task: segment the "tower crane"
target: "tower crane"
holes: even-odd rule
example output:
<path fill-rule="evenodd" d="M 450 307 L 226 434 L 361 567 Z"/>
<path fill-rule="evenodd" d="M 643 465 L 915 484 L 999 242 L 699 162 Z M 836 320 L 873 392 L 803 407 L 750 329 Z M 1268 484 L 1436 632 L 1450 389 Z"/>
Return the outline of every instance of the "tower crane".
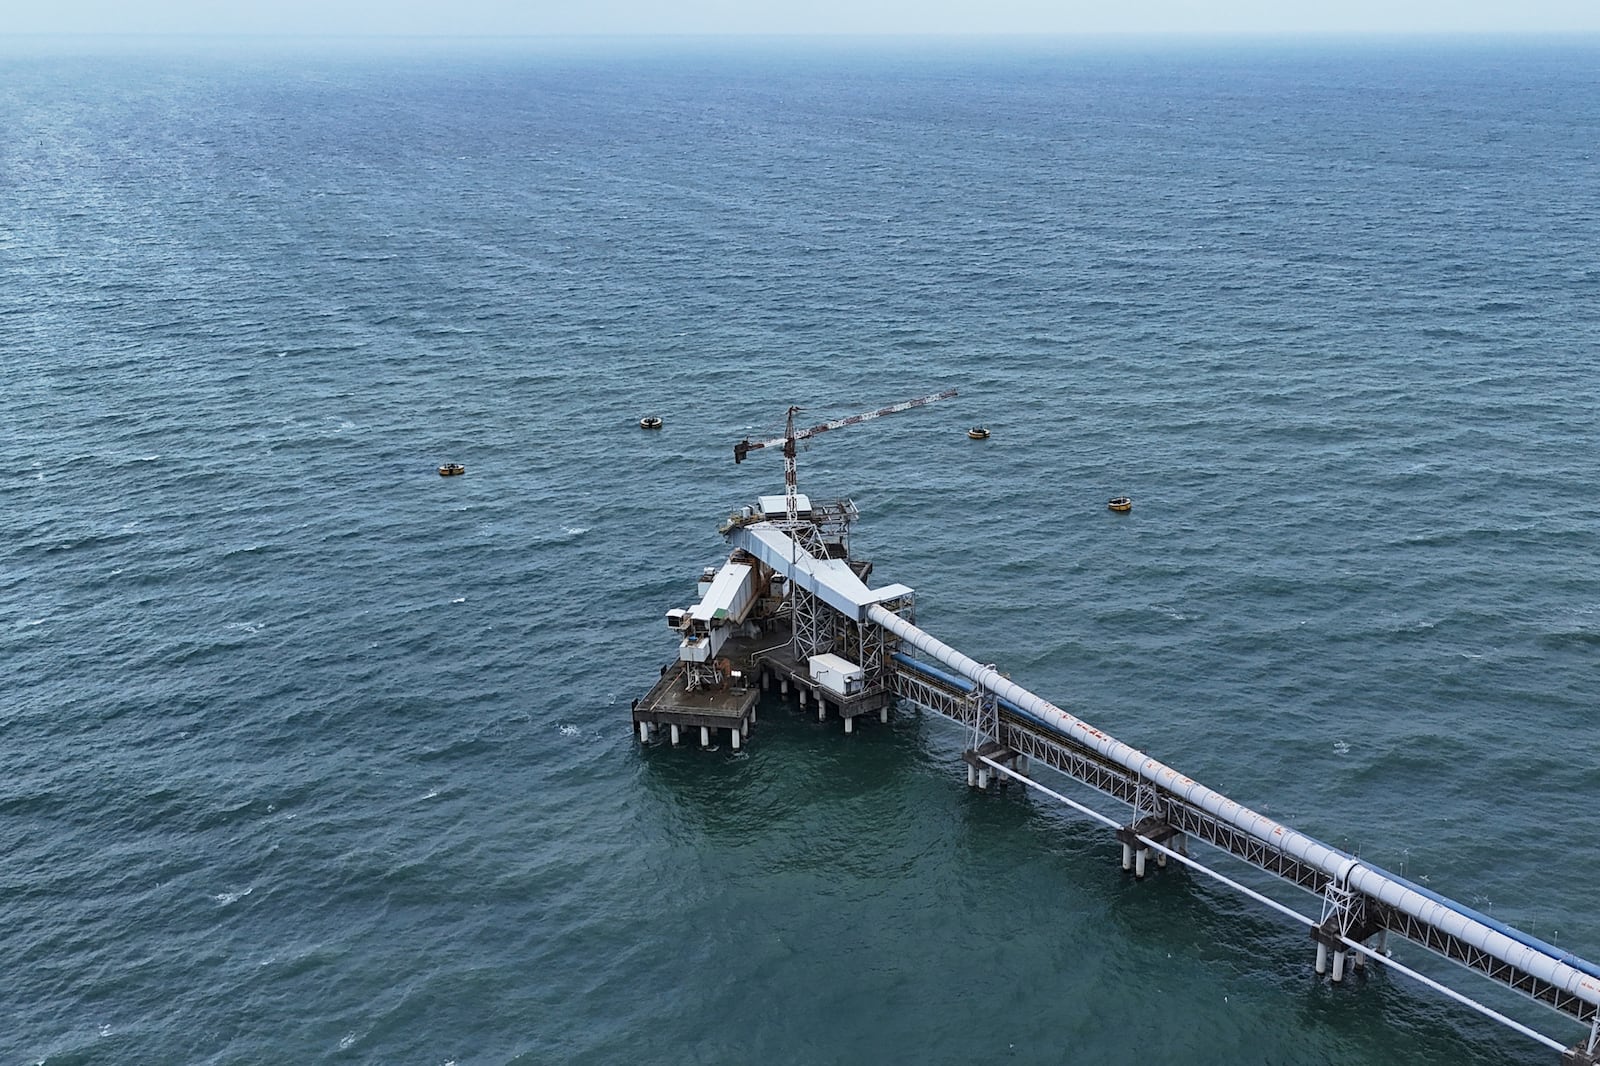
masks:
<path fill-rule="evenodd" d="M 942 392 L 884 407 L 874 411 L 833 420 L 800 430 L 795 430 L 795 416 L 801 409 L 798 405 L 788 408 L 786 431 L 782 437 L 759 442 L 744 439 L 734 445 L 735 463 L 742 463 L 749 452 L 782 444 L 785 468 L 786 516 L 791 528 L 798 520 L 797 489 L 797 442 L 820 434 L 826 431 L 872 420 L 882 416 L 921 407 L 936 401 L 957 396 L 957 390 L 949 389 Z"/>

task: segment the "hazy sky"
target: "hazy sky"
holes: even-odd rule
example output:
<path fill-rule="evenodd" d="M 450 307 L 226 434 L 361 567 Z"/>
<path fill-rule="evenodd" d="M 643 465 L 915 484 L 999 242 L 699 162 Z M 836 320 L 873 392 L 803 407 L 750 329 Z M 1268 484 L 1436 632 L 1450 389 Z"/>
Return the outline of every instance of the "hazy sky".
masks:
<path fill-rule="evenodd" d="M 768 33 L 772 34 L 989 33 L 1600 33 L 1600 0 L 43 0 L 0 3 L 0 33 L 110 32 L 115 33 L 464 34 L 647 34 Z"/>

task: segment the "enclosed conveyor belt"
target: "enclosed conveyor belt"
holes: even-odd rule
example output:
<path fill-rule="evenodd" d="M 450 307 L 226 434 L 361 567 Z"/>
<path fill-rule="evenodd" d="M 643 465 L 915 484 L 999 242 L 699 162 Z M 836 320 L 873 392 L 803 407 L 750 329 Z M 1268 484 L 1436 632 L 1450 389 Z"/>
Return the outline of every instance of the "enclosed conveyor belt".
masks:
<path fill-rule="evenodd" d="M 1155 810 L 1173 831 L 1194 835 L 1296 885 L 1324 896 L 1324 935 L 1349 945 L 1389 930 L 1592 1027 L 1581 1062 L 1600 1063 L 1600 967 L 1588 961 L 1255 812 L 1112 737 L 939 640 L 883 606 L 886 590 L 870 590 L 845 567 L 825 565 L 771 523 L 758 522 L 732 529 L 729 540 L 851 620 L 876 626 L 899 641 L 899 652 L 893 655 L 896 689 L 911 698 L 945 699 L 936 709 L 962 721 L 974 720 L 960 703 L 993 703 L 994 740 L 1016 741 L 1062 771 L 1147 813 Z"/>
<path fill-rule="evenodd" d="M 1590 1022 L 1600 1015 L 1600 967 L 1417 885 L 1249 809 L 1079 719 L 880 606 L 868 607 L 868 619 L 899 639 L 903 651 L 931 658 L 978 691 L 992 694 L 1003 709 L 1025 717 L 1046 734 L 1108 766 L 1118 768 L 1166 800 L 1246 836 L 1302 866 L 1321 872 L 1329 883 L 1369 901 L 1368 920 L 1512 986 L 1578 1020 Z M 899 668 L 927 670 L 954 682 L 950 674 L 902 654 L 895 657 Z M 1271 863 L 1262 863 L 1263 868 L 1280 873 Z"/>

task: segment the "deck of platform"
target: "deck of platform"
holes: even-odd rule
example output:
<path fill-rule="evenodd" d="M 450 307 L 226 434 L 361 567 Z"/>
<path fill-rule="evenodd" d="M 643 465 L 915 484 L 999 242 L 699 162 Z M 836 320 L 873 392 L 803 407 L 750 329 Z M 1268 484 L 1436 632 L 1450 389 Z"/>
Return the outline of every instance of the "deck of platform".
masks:
<path fill-rule="evenodd" d="M 846 699 L 824 689 L 810 678 L 808 662 L 796 654 L 787 622 L 769 618 L 761 635 L 730 637 L 717 653 L 719 658 L 727 658 L 740 677 L 739 683 L 688 691 L 685 686 L 686 664 L 676 659 L 664 666 L 661 676 L 644 697 L 634 703 L 631 717 L 642 741 L 649 738 L 655 726 L 675 727 L 673 743 L 677 743 L 682 729 L 729 730 L 741 734 L 734 747 L 748 735 L 762 690 L 773 688 L 783 697 L 794 697 L 802 708 L 814 706 L 820 719 L 831 713 L 845 722 L 846 732 L 851 732 L 854 717 L 875 712 L 885 719 L 894 695 L 885 687 Z M 703 733 L 701 743 L 709 743 L 712 735 Z"/>
<path fill-rule="evenodd" d="M 765 657 L 788 649 L 789 636 L 786 628 L 781 632 L 771 632 L 755 637 L 740 636 L 727 639 L 717 656 L 729 660 L 733 670 L 741 675 L 740 683 L 688 690 L 685 686 L 686 664 L 676 659 L 664 666 L 662 675 L 646 694 L 633 705 L 632 718 L 635 725 L 737 730 L 746 735 L 760 694 L 760 671 Z"/>
<path fill-rule="evenodd" d="M 758 686 L 746 685 L 739 688 L 703 688 L 693 691 L 685 690 L 685 664 L 674 661 L 658 681 L 633 709 L 633 723 L 664 724 L 719 729 L 738 728 L 748 717 L 760 694 Z"/>

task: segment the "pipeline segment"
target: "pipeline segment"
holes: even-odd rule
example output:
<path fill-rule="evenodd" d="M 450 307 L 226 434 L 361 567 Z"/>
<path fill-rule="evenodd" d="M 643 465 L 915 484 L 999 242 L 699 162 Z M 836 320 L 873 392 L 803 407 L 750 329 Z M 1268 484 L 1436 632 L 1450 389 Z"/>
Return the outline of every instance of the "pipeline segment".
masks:
<path fill-rule="evenodd" d="M 1600 967 L 1570 952 L 1564 952 L 1555 946 L 1375 865 L 1365 863 L 1351 856 L 1346 867 L 1349 886 L 1392 905 L 1398 905 L 1376 892 L 1364 888 L 1359 877 L 1362 872 L 1380 875 L 1388 885 L 1399 886 L 1454 913 L 1470 919 L 1519 943 L 1593 977 L 1600 977 Z M 905 667 L 952 687 L 969 693 L 978 689 L 978 684 L 898 652 L 891 657 Z M 996 697 L 1000 705 L 1036 723 L 1048 732 L 1056 732 L 1056 728 L 1044 719 L 1028 712 L 1010 700 Z M 1415 907 L 1403 908 L 1406 913 L 1420 917 Z"/>
<path fill-rule="evenodd" d="M 932 658 L 1075 745 L 1090 750 L 1150 782 L 1193 807 L 1329 875 L 1335 884 L 1358 891 L 1582 1000 L 1600 1008 L 1600 967 L 1442 897 L 1245 807 L 1053 705 L 878 604 L 870 606 L 867 619 L 898 637 L 903 645 Z M 949 680 L 943 672 L 919 663 L 929 675 Z M 898 653 L 894 658 L 907 664 L 917 661 Z"/>

